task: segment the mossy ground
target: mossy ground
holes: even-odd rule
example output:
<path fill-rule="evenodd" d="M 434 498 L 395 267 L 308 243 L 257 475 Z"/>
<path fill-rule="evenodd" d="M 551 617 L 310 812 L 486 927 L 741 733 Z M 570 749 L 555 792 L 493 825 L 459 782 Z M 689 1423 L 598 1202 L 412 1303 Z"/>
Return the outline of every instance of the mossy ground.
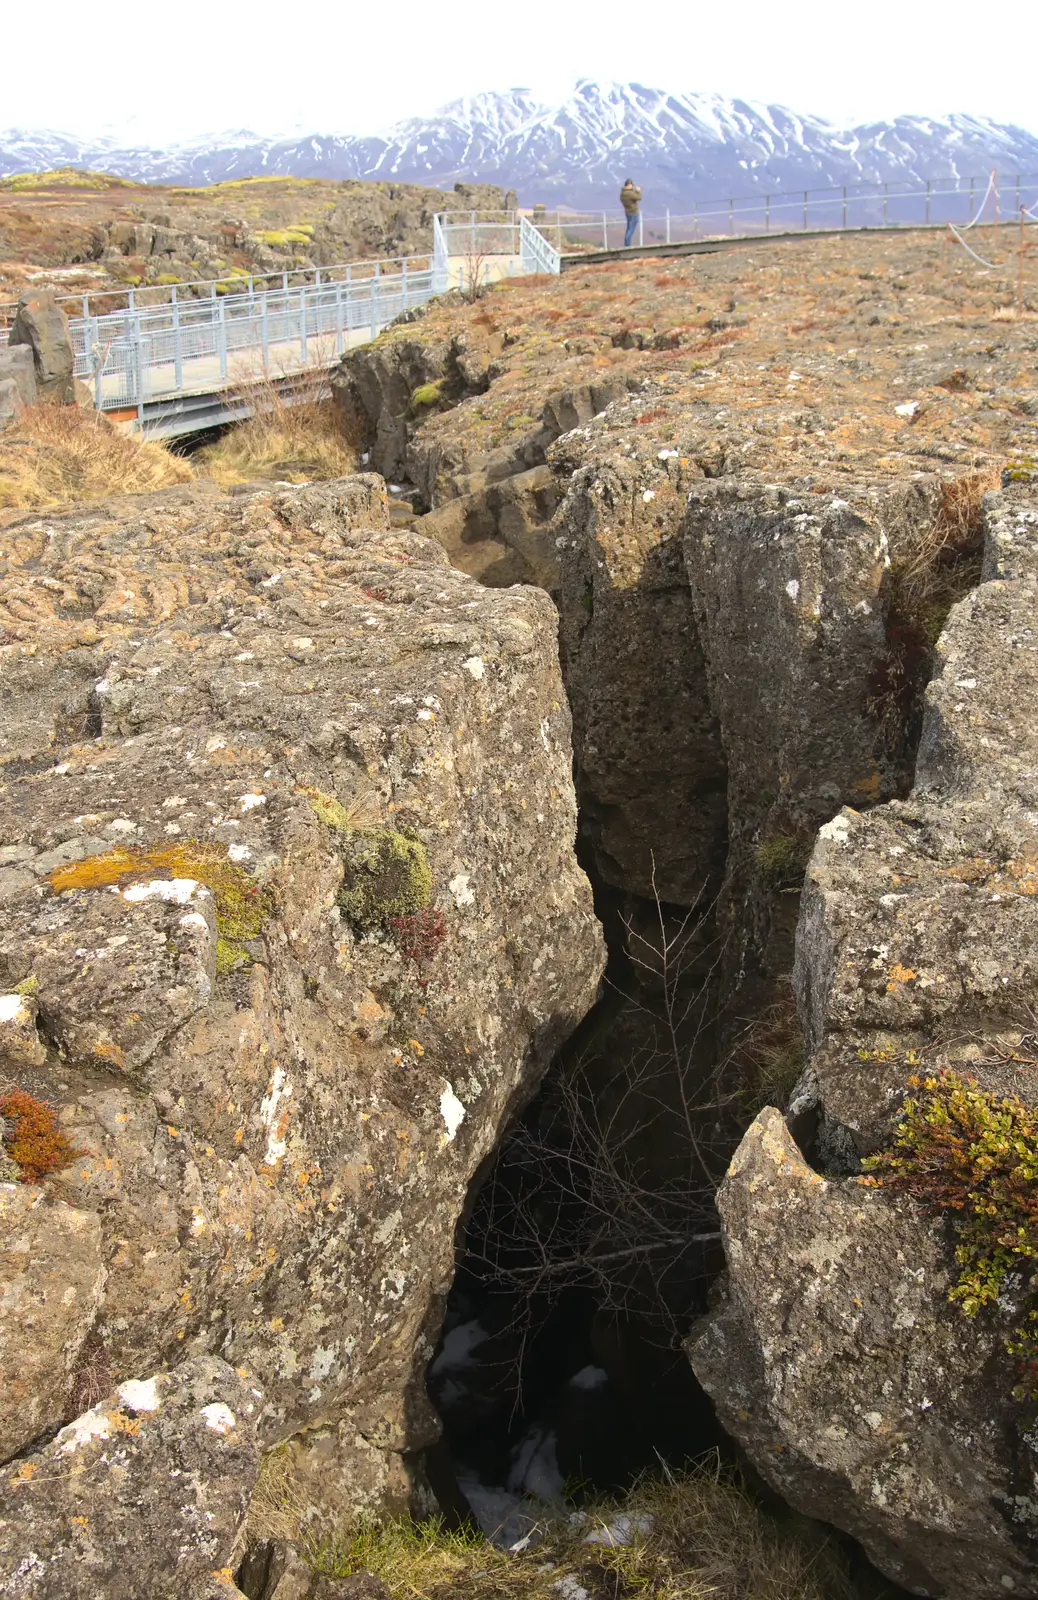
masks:
<path fill-rule="evenodd" d="M 394 1600 L 559 1600 L 559 1596 L 644 1597 L 649 1600 L 850 1600 L 853 1591 L 844 1553 L 815 1526 L 791 1516 L 781 1522 L 760 1508 L 737 1478 L 710 1471 L 694 1471 L 659 1482 L 642 1482 L 621 1498 L 598 1503 L 566 1516 L 547 1509 L 528 1550 L 514 1554 L 492 1545 L 476 1531 L 446 1531 L 438 1522 L 373 1524 L 310 1552 L 316 1570 L 334 1577 L 368 1570 L 383 1580 Z"/>

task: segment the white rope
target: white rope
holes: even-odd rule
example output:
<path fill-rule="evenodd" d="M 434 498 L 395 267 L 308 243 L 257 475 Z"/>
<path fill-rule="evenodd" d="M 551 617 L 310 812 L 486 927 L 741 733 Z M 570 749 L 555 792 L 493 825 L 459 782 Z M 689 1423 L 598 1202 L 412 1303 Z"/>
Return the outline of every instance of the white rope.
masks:
<path fill-rule="evenodd" d="M 962 237 L 953 224 L 949 223 L 948 227 L 956 239 L 968 253 L 972 257 L 983 266 L 996 270 L 998 264 L 992 263 L 979 256 Z"/>
<path fill-rule="evenodd" d="M 995 186 L 996 175 L 993 169 L 989 177 L 987 189 L 977 210 L 968 224 L 964 225 L 964 232 L 976 225 L 983 215 L 989 198 L 994 190 L 997 200 L 998 192 Z"/>

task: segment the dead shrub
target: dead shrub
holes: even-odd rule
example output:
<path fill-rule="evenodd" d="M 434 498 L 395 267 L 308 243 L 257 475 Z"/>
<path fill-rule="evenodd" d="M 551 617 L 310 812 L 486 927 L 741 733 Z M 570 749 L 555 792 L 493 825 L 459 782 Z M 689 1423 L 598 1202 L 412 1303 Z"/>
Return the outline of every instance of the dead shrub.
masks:
<path fill-rule="evenodd" d="M 69 504 L 119 494 L 146 492 L 189 481 L 195 476 L 189 462 L 172 454 L 163 444 L 124 433 L 99 412 L 45 403 L 25 408 L 17 419 L 0 433 L 0 509 L 28 509 Z"/>
<path fill-rule="evenodd" d="M 241 397 L 253 414 L 245 421 L 228 428 L 217 442 L 199 452 L 198 461 L 208 475 L 225 484 L 268 478 L 296 482 L 343 477 L 357 470 L 357 448 L 330 396 L 326 371 L 322 366 L 290 378 L 272 377 L 258 380 L 242 389 Z"/>

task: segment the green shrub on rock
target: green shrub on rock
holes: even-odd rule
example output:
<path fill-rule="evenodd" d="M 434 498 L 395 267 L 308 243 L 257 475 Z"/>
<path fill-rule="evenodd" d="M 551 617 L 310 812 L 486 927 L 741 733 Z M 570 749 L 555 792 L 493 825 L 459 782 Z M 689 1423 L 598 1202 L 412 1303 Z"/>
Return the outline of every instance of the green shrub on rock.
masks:
<path fill-rule="evenodd" d="M 948 1070 L 933 1076 L 909 1078 L 910 1087 L 918 1092 L 905 1100 L 890 1148 L 864 1161 L 868 1184 L 912 1196 L 934 1212 L 951 1215 L 954 1224 L 959 1275 L 948 1296 L 969 1318 L 998 1301 L 1012 1276 L 1029 1283 L 1016 1332 L 1006 1341 L 1009 1352 L 1023 1358 L 1026 1373 L 1022 1388 L 1032 1394 L 1038 1387 L 1038 1297 L 1031 1286 L 1038 1261 L 1038 1112 L 1015 1096 L 1002 1096 Z"/>

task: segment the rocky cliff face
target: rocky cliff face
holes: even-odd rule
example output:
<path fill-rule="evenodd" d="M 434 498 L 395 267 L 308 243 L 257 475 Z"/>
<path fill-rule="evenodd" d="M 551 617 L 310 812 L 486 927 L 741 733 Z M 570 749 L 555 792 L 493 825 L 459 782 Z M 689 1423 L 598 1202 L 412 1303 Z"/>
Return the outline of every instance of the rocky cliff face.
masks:
<path fill-rule="evenodd" d="M 285 1443 L 294 1499 L 317 1523 L 360 1505 L 422 1496 L 416 1456 L 438 1431 L 421 1380 L 453 1262 L 454 1230 L 472 1175 L 595 995 L 603 957 L 587 883 L 575 862 L 569 715 L 558 672 L 553 606 L 538 590 L 488 591 L 450 568 L 438 544 L 388 529 L 384 484 L 372 475 L 308 489 L 230 497 L 195 489 L 6 527 L 0 610 L 4 696 L 0 968 L 0 1085 L 52 1103 L 76 1158 L 44 1185 L 0 1185 L 6 1214 L 3 1454 L 26 1481 L 65 1445 L 36 1445 L 113 1384 L 137 1393 L 157 1375 L 219 1356 L 256 1389 L 254 1432 L 263 1449 Z M 38 1535 L 29 1491 L 12 1506 L 0 1540 L 8 1593 L 28 1543 L 45 1563 L 65 1561 L 75 1529 Z M 212 1566 L 236 1535 L 247 1493 L 218 1502 Z M 97 1590 L 116 1595 L 117 1540 L 91 1566 Z M 105 1426 L 123 1441 L 136 1413 L 113 1400 Z M 94 1516 L 93 1497 L 96 1477 L 78 1488 L 77 1512 Z M 118 1464 L 106 1447 L 91 1444 L 91 1459 Z"/>
<path fill-rule="evenodd" d="M 1032 1004 L 1033 491 L 1022 485 L 980 500 L 1033 439 L 1034 361 L 1030 325 L 980 307 L 971 267 L 940 271 L 932 245 L 859 241 L 669 267 L 580 269 L 551 291 L 510 286 L 470 309 L 437 310 L 345 362 L 342 377 L 379 441 L 394 437 L 392 465 L 421 489 L 427 528 L 486 581 L 539 580 L 557 598 L 584 836 L 599 885 L 623 906 L 619 943 L 644 938 L 647 904 L 705 918 L 708 1013 L 685 1060 L 685 1078 L 737 1095 L 746 1038 L 780 1012 L 797 1059 L 792 973 L 808 1063 L 784 1121 L 766 1110 L 747 1134 L 719 1197 L 729 1276 L 722 1304 L 694 1336 L 693 1361 L 726 1426 L 791 1502 L 856 1534 L 883 1570 L 918 1592 L 974 1600 L 992 1592 L 1036 1593 L 1030 1454 L 997 1319 L 970 1323 L 946 1299 L 955 1264 L 942 1227 L 854 1181 L 860 1156 L 887 1140 L 912 1065 L 933 1046 L 995 1085 L 1022 1090 L 992 1044 L 1020 1033 Z M 530 513 L 519 544 L 490 499 L 539 466 L 542 454 L 554 481 L 555 511 Z M 612 1096 L 623 1050 L 637 1057 L 627 1020 L 598 1043 L 597 1086 Z M 394 402 L 386 372 L 406 391 L 405 343 L 436 403 Z M 653 1126 L 654 1158 L 662 1170 L 679 1147 L 665 1118 Z M 795 1071 L 785 1085 L 754 1079 L 750 1094 L 786 1105 Z M 658 974 L 638 994 L 642 1006 L 658 1003 Z"/>
<path fill-rule="evenodd" d="M 795 1505 L 855 1533 L 883 1569 L 917 1593 L 983 1600 L 997 1592 L 1034 1594 L 1037 1586 L 1035 1500 L 1038 1472 L 1028 1408 L 1013 1397 L 1014 1365 L 1004 1348 L 1018 1311 L 1013 1291 L 971 1321 L 947 1296 L 956 1276 L 953 1245 L 943 1225 L 839 1173 L 857 1168 L 857 1154 L 885 1142 L 914 1072 L 952 1066 L 1033 1106 L 1038 1098 L 1029 1038 L 1037 987 L 1034 827 L 1038 666 L 1034 628 L 1038 566 L 1038 492 L 1020 486 L 986 498 L 985 581 L 954 609 L 939 645 L 939 669 L 930 687 L 912 795 L 864 814 L 844 808 L 821 829 L 808 867 L 797 936 L 795 986 L 808 1047 L 808 1069 L 794 1098 L 790 1123 L 828 1177 L 809 1165 L 775 1110 L 764 1111 L 745 1137 L 720 1194 L 729 1275 L 716 1310 L 690 1340 L 692 1360 L 726 1424 L 768 1479 Z"/>

